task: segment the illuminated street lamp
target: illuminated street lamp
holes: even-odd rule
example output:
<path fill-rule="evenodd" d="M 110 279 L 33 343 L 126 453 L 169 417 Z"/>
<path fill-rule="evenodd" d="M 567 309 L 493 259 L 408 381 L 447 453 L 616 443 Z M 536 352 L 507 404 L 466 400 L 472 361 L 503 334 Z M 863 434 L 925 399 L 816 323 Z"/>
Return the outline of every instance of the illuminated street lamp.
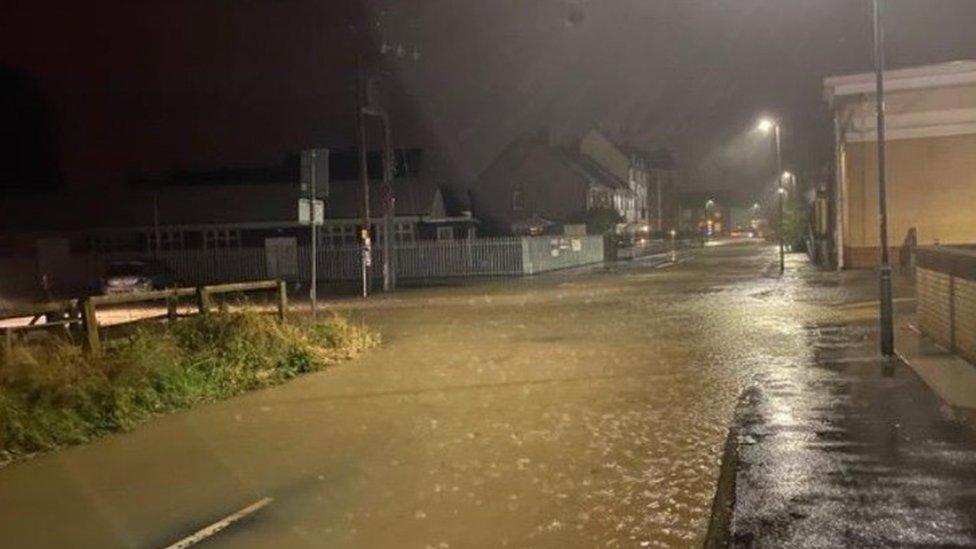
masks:
<path fill-rule="evenodd" d="M 785 268 L 785 253 L 783 236 L 784 202 L 783 176 L 787 174 L 783 173 L 781 153 L 780 138 L 781 132 L 779 122 L 771 118 L 762 118 L 757 125 L 758 130 L 766 134 L 772 134 L 774 140 L 776 155 L 776 171 L 779 181 L 779 242 L 780 274 L 783 275 Z"/>
<path fill-rule="evenodd" d="M 707 230 L 707 235 L 712 237 L 713 231 L 713 223 L 710 212 L 715 206 L 715 199 L 708 199 L 705 204 L 705 219 Z"/>

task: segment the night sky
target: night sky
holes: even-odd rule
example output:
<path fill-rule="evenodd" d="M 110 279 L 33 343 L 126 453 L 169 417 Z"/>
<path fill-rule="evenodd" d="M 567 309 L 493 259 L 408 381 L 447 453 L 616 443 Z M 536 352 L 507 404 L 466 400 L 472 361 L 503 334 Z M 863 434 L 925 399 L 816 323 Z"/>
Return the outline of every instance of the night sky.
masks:
<path fill-rule="evenodd" d="M 15 187 L 122 185 L 131 176 L 172 170 L 271 165 L 287 154 L 314 145 L 349 149 L 355 144 L 354 97 L 356 52 L 366 52 L 369 64 L 385 73 L 376 86 L 392 105 L 396 145 L 425 147 L 426 169 L 443 183 L 467 186 L 510 139 L 548 127 L 566 136 L 595 125 L 619 141 L 639 146 L 668 145 L 675 149 L 689 187 L 739 189 L 758 193 L 771 176 L 769 142 L 749 131 L 760 113 L 777 115 L 783 120 L 786 163 L 807 179 L 823 177 L 831 161 L 831 121 L 822 97 L 823 76 L 872 69 L 869 0 L 425 0 L 365 3 L 346 0 L 155 0 L 56 2 L 7 0 L 0 8 L 0 184 Z M 976 0 L 886 0 L 889 67 L 976 57 Z M 418 48 L 420 59 L 377 55 L 382 40 Z"/>

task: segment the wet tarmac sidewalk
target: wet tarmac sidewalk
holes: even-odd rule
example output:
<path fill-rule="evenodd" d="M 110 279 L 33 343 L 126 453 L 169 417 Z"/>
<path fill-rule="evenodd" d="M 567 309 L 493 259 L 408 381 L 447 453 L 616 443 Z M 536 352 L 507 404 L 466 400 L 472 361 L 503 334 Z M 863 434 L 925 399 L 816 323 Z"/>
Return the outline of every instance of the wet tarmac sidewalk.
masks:
<path fill-rule="evenodd" d="M 727 447 L 710 545 L 738 547 L 969 547 L 976 546 L 976 434 L 960 422 L 908 365 L 897 361 L 887 365 L 875 354 L 877 329 L 873 321 L 848 324 L 807 325 L 804 336 L 813 352 L 793 365 L 762 373 L 740 403 Z"/>

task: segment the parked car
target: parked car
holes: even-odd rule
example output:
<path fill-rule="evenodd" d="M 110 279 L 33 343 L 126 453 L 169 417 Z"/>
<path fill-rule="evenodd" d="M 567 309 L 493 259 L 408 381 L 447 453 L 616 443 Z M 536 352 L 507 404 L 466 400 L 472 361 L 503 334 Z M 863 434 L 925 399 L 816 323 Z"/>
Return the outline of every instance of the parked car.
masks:
<path fill-rule="evenodd" d="M 172 270 L 162 262 L 150 260 L 129 260 L 110 263 L 105 276 L 101 281 L 101 290 L 103 294 L 110 294 L 149 291 L 177 286 L 177 281 Z"/>

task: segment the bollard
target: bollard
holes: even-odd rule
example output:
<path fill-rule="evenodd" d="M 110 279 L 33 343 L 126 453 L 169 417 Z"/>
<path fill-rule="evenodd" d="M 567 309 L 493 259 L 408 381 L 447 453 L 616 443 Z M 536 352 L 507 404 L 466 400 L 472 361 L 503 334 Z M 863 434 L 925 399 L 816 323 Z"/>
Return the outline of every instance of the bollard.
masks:
<path fill-rule="evenodd" d="M 85 334 L 85 346 L 89 353 L 94 356 L 99 356 L 102 352 L 99 336 L 98 325 L 95 310 L 95 305 L 90 297 L 81 300 L 80 305 L 81 318 L 82 328 Z"/>
<path fill-rule="evenodd" d="M 13 361 L 13 329 L 9 327 L 5 328 L 4 347 L 4 364 L 9 367 Z"/>
<path fill-rule="evenodd" d="M 174 294 L 174 295 L 166 299 L 167 313 L 167 318 L 169 322 L 176 322 L 178 315 L 178 297 Z"/>
<path fill-rule="evenodd" d="M 287 286 L 285 281 L 279 279 L 278 284 L 278 318 L 280 322 L 284 323 L 286 319 L 287 307 L 288 307 L 287 298 Z"/>
<path fill-rule="evenodd" d="M 200 315 L 201 314 L 207 314 L 211 307 L 210 296 L 205 286 L 197 287 L 197 302 Z"/>

